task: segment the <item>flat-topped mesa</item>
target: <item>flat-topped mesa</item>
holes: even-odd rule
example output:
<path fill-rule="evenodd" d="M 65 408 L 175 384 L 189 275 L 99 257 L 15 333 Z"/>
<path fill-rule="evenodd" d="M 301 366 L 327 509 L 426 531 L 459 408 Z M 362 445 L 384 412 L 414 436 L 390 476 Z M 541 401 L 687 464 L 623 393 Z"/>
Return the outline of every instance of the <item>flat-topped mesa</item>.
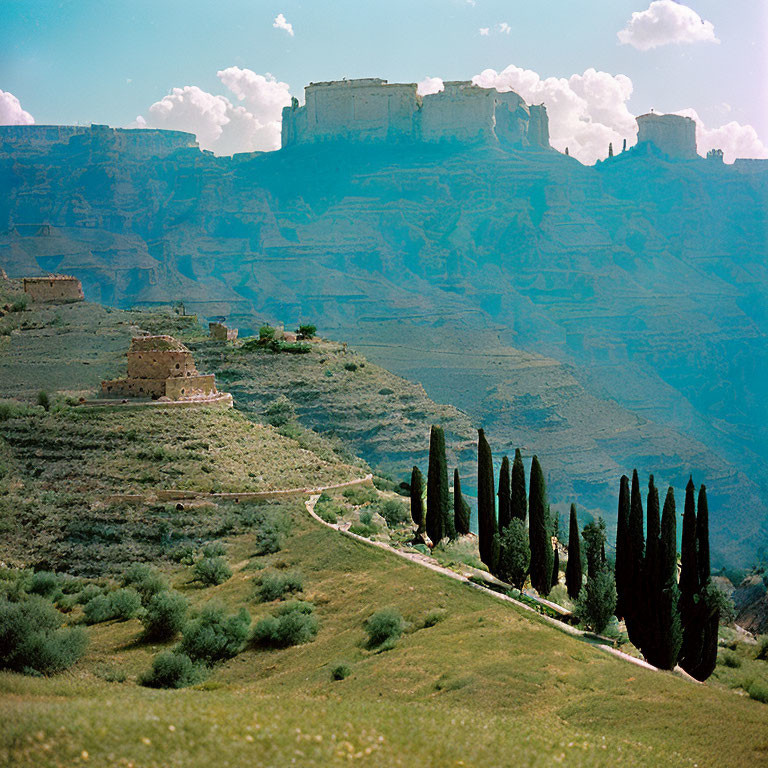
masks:
<path fill-rule="evenodd" d="M 547 112 L 543 105 L 528 105 L 518 94 L 482 87 L 467 81 L 445 81 L 443 91 L 425 96 L 417 95 L 417 83 L 393 84 L 378 78 L 361 79 L 312 83 L 305 88 L 305 105 L 301 107 L 296 99 L 283 110 L 282 129 L 282 147 L 332 141 L 372 143 L 397 142 L 439 143 L 444 142 L 493 144 L 510 147 L 550 148 Z"/>
<path fill-rule="evenodd" d="M 43 277 L 33 277 L 23 278 L 23 289 L 33 302 L 39 303 L 46 302 L 75 302 L 84 300 L 84 295 L 80 279 L 67 275 L 50 275 Z"/>
<path fill-rule="evenodd" d="M 158 399 L 182 400 L 210 398 L 217 394 L 214 375 L 202 375 L 197 372 L 191 352 L 179 341 L 168 335 L 133 337 L 127 356 L 127 378 L 101 381 L 101 397 L 136 397 Z"/>
<path fill-rule="evenodd" d="M 670 114 L 659 114 L 651 112 L 637 117 L 638 131 L 637 145 L 652 144 L 663 154 L 672 159 L 688 160 L 697 158 L 696 131 L 695 121 L 688 117 Z"/>

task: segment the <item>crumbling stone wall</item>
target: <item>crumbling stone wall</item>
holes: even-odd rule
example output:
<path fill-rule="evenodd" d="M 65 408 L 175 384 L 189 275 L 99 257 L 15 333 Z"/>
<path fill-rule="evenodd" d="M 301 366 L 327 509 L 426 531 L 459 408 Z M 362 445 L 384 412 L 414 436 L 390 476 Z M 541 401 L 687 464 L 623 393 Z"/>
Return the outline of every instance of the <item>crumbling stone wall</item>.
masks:
<path fill-rule="evenodd" d="M 166 397 L 172 400 L 180 400 L 198 397 L 209 397 L 217 393 L 214 375 L 200 375 L 195 366 L 191 353 L 182 343 L 168 335 L 139 337 L 132 339 L 128 354 L 128 377 L 103 381 L 101 387 L 102 397 L 143 397 L 156 399 Z"/>
<path fill-rule="evenodd" d="M 74 302 L 84 300 L 84 295 L 80 279 L 71 276 L 59 275 L 53 275 L 48 277 L 41 277 L 23 278 L 23 288 L 33 302 Z"/>
<path fill-rule="evenodd" d="M 209 322 L 209 334 L 211 339 L 222 341 L 233 341 L 237 339 L 238 333 L 238 329 L 234 329 L 228 328 L 225 324 L 218 322 Z"/>

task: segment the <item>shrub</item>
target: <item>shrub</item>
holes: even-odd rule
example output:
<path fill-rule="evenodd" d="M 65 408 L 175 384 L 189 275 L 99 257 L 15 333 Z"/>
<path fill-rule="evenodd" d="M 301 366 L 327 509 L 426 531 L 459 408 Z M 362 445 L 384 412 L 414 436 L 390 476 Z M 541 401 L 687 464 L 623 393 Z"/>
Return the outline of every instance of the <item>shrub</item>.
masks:
<path fill-rule="evenodd" d="M 383 646 L 392 647 L 402 635 L 406 625 L 401 613 L 395 608 L 385 608 L 374 613 L 365 623 L 365 630 L 369 636 L 368 644 L 370 648 Z"/>
<path fill-rule="evenodd" d="M 48 571 L 38 571 L 32 575 L 31 579 L 27 587 L 27 591 L 32 594 L 36 594 L 51 599 L 60 591 L 60 583 L 59 578 L 55 573 Z"/>
<path fill-rule="evenodd" d="M 353 523 L 348 530 L 350 532 L 359 536 L 369 537 L 376 535 L 379 530 L 377 526 L 372 524 L 366 525 L 362 523 Z"/>
<path fill-rule="evenodd" d="M 62 628 L 62 614 L 55 609 L 51 603 L 39 596 L 34 596 L 20 602 L 12 603 L 0 598 L 0 667 L 27 673 L 49 674 L 65 670 L 74 664 L 82 655 L 87 644 L 87 635 L 82 628 Z"/>
<path fill-rule="evenodd" d="M 351 668 L 345 663 L 336 663 L 331 669 L 331 679 L 335 681 L 339 681 L 344 679 L 350 676 L 351 672 Z"/>
<path fill-rule="evenodd" d="M 248 637 L 251 619 L 244 607 L 236 614 L 226 615 L 223 605 L 216 603 L 209 603 L 202 610 L 199 616 L 185 626 L 182 639 L 179 648 L 194 661 L 199 661 L 209 665 L 234 656 L 242 650 Z"/>
<path fill-rule="evenodd" d="M 314 324 L 301 324 L 298 328 L 296 332 L 297 338 L 302 339 L 311 339 L 315 336 L 317 329 Z"/>
<path fill-rule="evenodd" d="M 410 521 L 410 513 L 406 505 L 394 499 L 387 499 L 379 507 L 379 514 L 383 517 L 390 528 L 396 527 Z"/>
<path fill-rule="evenodd" d="M 206 585 L 219 585 L 225 582 L 232 576 L 232 572 L 227 563 L 223 557 L 203 557 L 195 563 L 193 570 L 195 579 Z"/>
<path fill-rule="evenodd" d="M 285 395 L 281 395 L 266 406 L 263 412 L 266 419 L 267 423 L 275 427 L 282 427 L 296 420 L 296 415 L 294 407 L 291 401 Z"/>
<path fill-rule="evenodd" d="M 121 584 L 125 587 L 131 587 L 140 595 L 142 603 L 145 607 L 149 602 L 153 596 L 168 589 L 168 584 L 166 580 L 158 571 L 143 563 L 135 563 L 129 567 L 123 576 Z"/>
<path fill-rule="evenodd" d="M 366 526 L 370 526 L 372 521 L 373 516 L 373 512 L 370 510 L 365 510 L 360 512 L 359 516 L 359 520 L 360 524 Z"/>
<path fill-rule="evenodd" d="M 349 362 L 344 365 L 344 368 L 348 371 L 353 372 L 357 370 L 359 366 L 355 363 L 353 362 Z"/>
<path fill-rule="evenodd" d="M 343 495 L 349 502 L 356 506 L 374 502 L 378 499 L 378 495 L 374 489 L 363 487 L 353 487 L 344 490 Z"/>
<path fill-rule="evenodd" d="M 279 599 L 283 599 L 285 595 L 302 591 L 303 587 L 303 580 L 301 574 L 297 571 L 279 572 L 271 569 L 264 572 L 261 576 L 257 596 L 261 602 L 271 602 Z"/>
<path fill-rule="evenodd" d="M 142 675 L 139 681 L 141 685 L 156 688 L 181 688 L 196 684 L 202 680 L 204 675 L 199 665 L 196 665 L 187 654 L 176 652 L 166 652 L 158 655 L 153 659 L 152 668 Z"/>
<path fill-rule="evenodd" d="M 84 605 L 84 616 L 87 624 L 95 624 L 111 620 L 124 621 L 135 617 L 140 613 L 142 606 L 140 594 L 131 588 L 121 588 L 106 595 L 98 594 Z"/>
<path fill-rule="evenodd" d="M 523 587 L 529 570 L 531 555 L 529 536 L 525 523 L 514 517 L 497 539 L 499 555 L 494 574 L 504 581 L 519 589 Z"/>
<path fill-rule="evenodd" d="M 48 394 L 44 390 L 38 391 L 37 400 L 37 404 L 42 407 L 45 411 L 49 411 L 50 407 L 50 399 Z"/>
<path fill-rule="evenodd" d="M 322 520 L 328 523 L 332 524 L 336 524 L 338 521 L 338 517 L 335 510 L 329 506 L 324 505 L 322 506 L 317 506 L 315 511 Z"/>
<path fill-rule="evenodd" d="M 202 552 L 203 557 L 209 558 L 218 557 L 222 557 L 226 555 L 226 547 L 222 542 L 217 541 L 209 543 L 203 547 Z"/>
<path fill-rule="evenodd" d="M 149 640 L 157 640 L 162 641 L 171 639 L 182 630 L 186 621 L 188 606 L 187 601 L 183 595 L 174 591 L 164 591 L 153 595 L 148 604 L 146 612 L 142 619 L 144 627 L 144 637 Z"/>
<path fill-rule="evenodd" d="M 608 624 L 615 609 L 617 596 L 614 577 L 612 573 L 602 570 L 593 577 L 588 579 L 587 583 L 580 593 L 575 606 L 575 613 L 581 620 L 594 631 L 598 633 L 602 632 Z"/>
<path fill-rule="evenodd" d="M 318 619 L 313 615 L 314 607 L 311 603 L 299 601 L 291 601 L 281 606 L 270 616 L 262 618 L 255 626 L 253 637 L 254 642 L 264 646 L 280 648 L 306 643 L 314 639 L 318 630 Z"/>
<path fill-rule="evenodd" d="M 93 583 L 89 583 L 77 594 L 76 599 L 77 603 L 84 605 L 96 597 L 103 594 L 102 588 Z"/>
<path fill-rule="evenodd" d="M 759 681 L 752 681 L 747 684 L 746 689 L 749 696 L 753 699 L 763 703 L 768 704 L 768 685 Z"/>
<path fill-rule="evenodd" d="M 732 652 L 727 651 L 721 654 L 720 659 L 723 665 L 730 668 L 736 668 L 740 667 L 742 662 L 738 655 Z"/>
<path fill-rule="evenodd" d="M 433 626 L 447 618 L 447 610 L 443 608 L 433 608 L 426 613 L 423 622 L 423 627 L 428 628 Z"/>
<path fill-rule="evenodd" d="M 768 635 L 762 635 L 758 637 L 757 642 L 755 658 L 759 660 L 768 660 Z"/>

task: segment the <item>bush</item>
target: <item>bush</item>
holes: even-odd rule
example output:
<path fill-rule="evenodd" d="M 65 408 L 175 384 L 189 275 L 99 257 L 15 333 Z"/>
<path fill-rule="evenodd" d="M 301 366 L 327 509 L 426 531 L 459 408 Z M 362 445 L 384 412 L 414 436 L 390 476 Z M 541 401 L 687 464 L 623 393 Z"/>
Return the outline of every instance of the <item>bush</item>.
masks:
<path fill-rule="evenodd" d="M 259 329 L 259 340 L 263 342 L 267 342 L 274 339 L 276 331 L 275 328 L 268 324 L 263 324 Z"/>
<path fill-rule="evenodd" d="M 281 606 L 270 616 L 262 618 L 255 626 L 253 636 L 254 643 L 265 646 L 280 648 L 306 643 L 314 639 L 318 630 L 318 619 L 313 615 L 314 607 L 311 603 L 299 601 L 291 601 Z"/>
<path fill-rule="evenodd" d="M 396 527 L 410 521 L 410 512 L 406 505 L 394 499 L 387 499 L 379 507 L 379 514 L 383 517 L 390 528 Z"/>
<path fill-rule="evenodd" d="M 140 594 L 142 605 L 146 606 L 153 596 L 169 588 L 166 579 L 155 569 L 143 563 L 135 563 L 129 567 L 123 576 L 121 582 L 124 587 L 131 587 Z"/>
<path fill-rule="evenodd" d="M 756 649 L 755 658 L 759 660 L 768 660 L 768 635 L 762 635 L 758 637 Z"/>
<path fill-rule="evenodd" d="M 183 629 L 186 621 L 188 606 L 187 601 L 183 595 L 174 591 L 164 591 L 153 595 L 148 604 L 146 612 L 142 619 L 144 627 L 144 637 L 149 640 L 165 641 L 171 639 Z"/>
<path fill-rule="evenodd" d="M 281 599 L 287 594 L 292 593 L 301 592 L 303 588 L 303 580 L 301 574 L 297 571 L 279 572 L 271 569 L 266 571 L 261 575 L 257 593 L 258 599 L 262 602 L 270 602 Z"/>
<path fill-rule="evenodd" d="M 374 489 L 363 487 L 353 487 L 344 490 L 342 495 L 351 503 L 356 506 L 374 502 L 378 499 L 378 495 Z"/>
<path fill-rule="evenodd" d="M 209 558 L 218 557 L 222 557 L 226 555 L 226 547 L 222 542 L 217 541 L 209 543 L 203 547 L 202 552 L 203 557 Z"/>
<path fill-rule="evenodd" d="M 357 370 L 359 366 L 355 363 L 353 362 L 349 362 L 344 365 L 344 368 L 348 371 L 353 372 Z"/>
<path fill-rule="evenodd" d="M 154 657 L 151 669 L 142 675 L 139 681 L 142 686 L 158 688 L 170 688 L 177 689 L 196 684 L 203 679 L 203 670 L 197 665 L 192 660 L 188 655 L 177 652 L 165 652 Z"/>
<path fill-rule="evenodd" d="M 443 608 L 433 608 L 426 613 L 423 622 L 423 627 L 428 628 L 433 626 L 447 618 L 448 614 L 447 610 Z"/>
<path fill-rule="evenodd" d="M 87 624 L 95 624 L 111 620 L 124 621 L 136 617 L 140 612 L 142 607 L 141 596 L 133 588 L 121 588 L 106 595 L 102 594 L 97 595 L 84 605 L 84 616 Z"/>
<path fill-rule="evenodd" d="M 218 557 L 203 557 L 195 563 L 193 570 L 195 579 L 206 585 L 219 585 L 231 578 L 232 572 L 224 558 Z"/>
<path fill-rule="evenodd" d="M 753 699 L 763 703 L 768 704 L 768 685 L 759 681 L 752 681 L 747 684 L 746 689 L 749 696 Z"/>
<path fill-rule="evenodd" d="M 77 595 L 76 598 L 77 603 L 84 605 L 96 597 L 103 594 L 103 589 L 96 584 L 92 583 L 88 583 Z"/>
<path fill-rule="evenodd" d="M 383 646 L 392 647 L 402 635 L 406 625 L 401 613 L 395 608 L 385 608 L 374 613 L 365 623 L 365 630 L 369 637 L 368 644 L 370 648 Z"/>
<path fill-rule="evenodd" d="M 614 577 L 612 573 L 602 570 L 589 580 L 580 593 L 575 606 L 575 612 L 579 619 L 594 631 L 598 633 L 602 632 L 609 623 L 615 609 L 617 596 Z"/>
<path fill-rule="evenodd" d="M 294 407 L 291 401 L 285 395 L 281 395 L 266 406 L 263 413 L 266 419 L 267 423 L 275 427 L 282 427 L 296 420 L 296 415 Z"/>
<path fill-rule="evenodd" d="M 55 573 L 48 571 L 40 571 L 33 574 L 27 587 L 27 591 L 32 594 L 36 594 L 51 599 L 60 591 L 60 583 L 59 578 Z"/>
<path fill-rule="evenodd" d="M 365 510 L 360 512 L 359 517 L 359 521 L 361 525 L 366 526 L 370 526 L 372 522 L 373 514 L 372 510 Z"/>
<path fill-rule="evenodd" d="M 529 534 L 524 522 L 515 518 L 510 522 L 501 535 L 497 537 L 499 555 L 494 575 L 506 582 L 519 589 L 523 588 L 529 568 L 531 556 Z"/>
<path fill-rule="evenodd" d="M 351 668 L 345 663 L 336 663 L 331 669 L 331 679 L 335 681 L 339 681 L 345 679 L 351 675 Z"/>
<path fill-rule="evenodd" d="M 49 411 L 50 407 L 50 399 L 48 394 L 44 390 L 38 391 L 37 400 L 37 404 L 42 407 L 45 411 Z"/>
<path fill-rule="evenodd" d="M 218 661 L 233 657 L 242 650 L 248 638 L 251 619 L 244 607 L 236 614 L 227 616 L 223 605 L 216 603 L 209 603 L 203 609 L 198 617 L 186 625 L 179 648 L 193 660 L 210 665 Z"/>
<path fill-rule="evenodd" d="M 373 524 L 353 523 L 348 530 L 350 532 L 359 536 L 368 537 L 375 536 L 379 530 L 377 526 Z"/>
<path fill-rule="evenodd" d="M 721 654 L 720 659 L 723 665 L 730 668 L 737 668 L 741 666 L 742 662 L 738 655 L 729 651 L 727 651 Z"/>
<path fill-rule="evenodd" d="M 311 339 L 315 336 L 317 329 L 314 324 L 301 324 L 296 331 L 297 337 L 299 339 Z"/>
<path fill-rule="evenodd" d="M 38 595 L 13 604 L 0 598 L 0 667 L 26 673 L 50 674 L 62 671 L 72 666 L 82 655 L 87 644 L 87 635 L 82 628 L 62 628 L 62 614 L 49 602 Z"/>

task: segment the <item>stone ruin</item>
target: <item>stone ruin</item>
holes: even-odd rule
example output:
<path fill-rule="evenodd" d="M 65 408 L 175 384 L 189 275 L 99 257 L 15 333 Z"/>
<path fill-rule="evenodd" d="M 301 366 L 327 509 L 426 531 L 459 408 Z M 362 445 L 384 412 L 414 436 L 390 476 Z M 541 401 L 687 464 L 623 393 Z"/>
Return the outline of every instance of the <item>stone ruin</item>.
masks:
<path fill-rule="evenodd" d="M 191 352 L 179 341 L 168 335 L 133 337 L 128 353 L 127 378 L 101 381 L 101 397 L 113 398 L 132 397 L 158 399 L 162 398 L 174 401 L 184 400 L 209 399 L 217 395 L 214 374 L 202 375 L 197 372 Z"/>
<path fill-rule="evenodd" d="M 211 339 L 222 341 L 235 341 L 238 336 L 238 329 L 233 329 L 220 322 L 209 322 L 209 335 Z"/>
<path fill-rule="evenodd" d="M 66 275 L 51 275 L 46 277 L 35 277 L 23 278 L 23 289 L 33 302 L 75 302 L 84 300 L 84 295 L 80 279 Z"/>

